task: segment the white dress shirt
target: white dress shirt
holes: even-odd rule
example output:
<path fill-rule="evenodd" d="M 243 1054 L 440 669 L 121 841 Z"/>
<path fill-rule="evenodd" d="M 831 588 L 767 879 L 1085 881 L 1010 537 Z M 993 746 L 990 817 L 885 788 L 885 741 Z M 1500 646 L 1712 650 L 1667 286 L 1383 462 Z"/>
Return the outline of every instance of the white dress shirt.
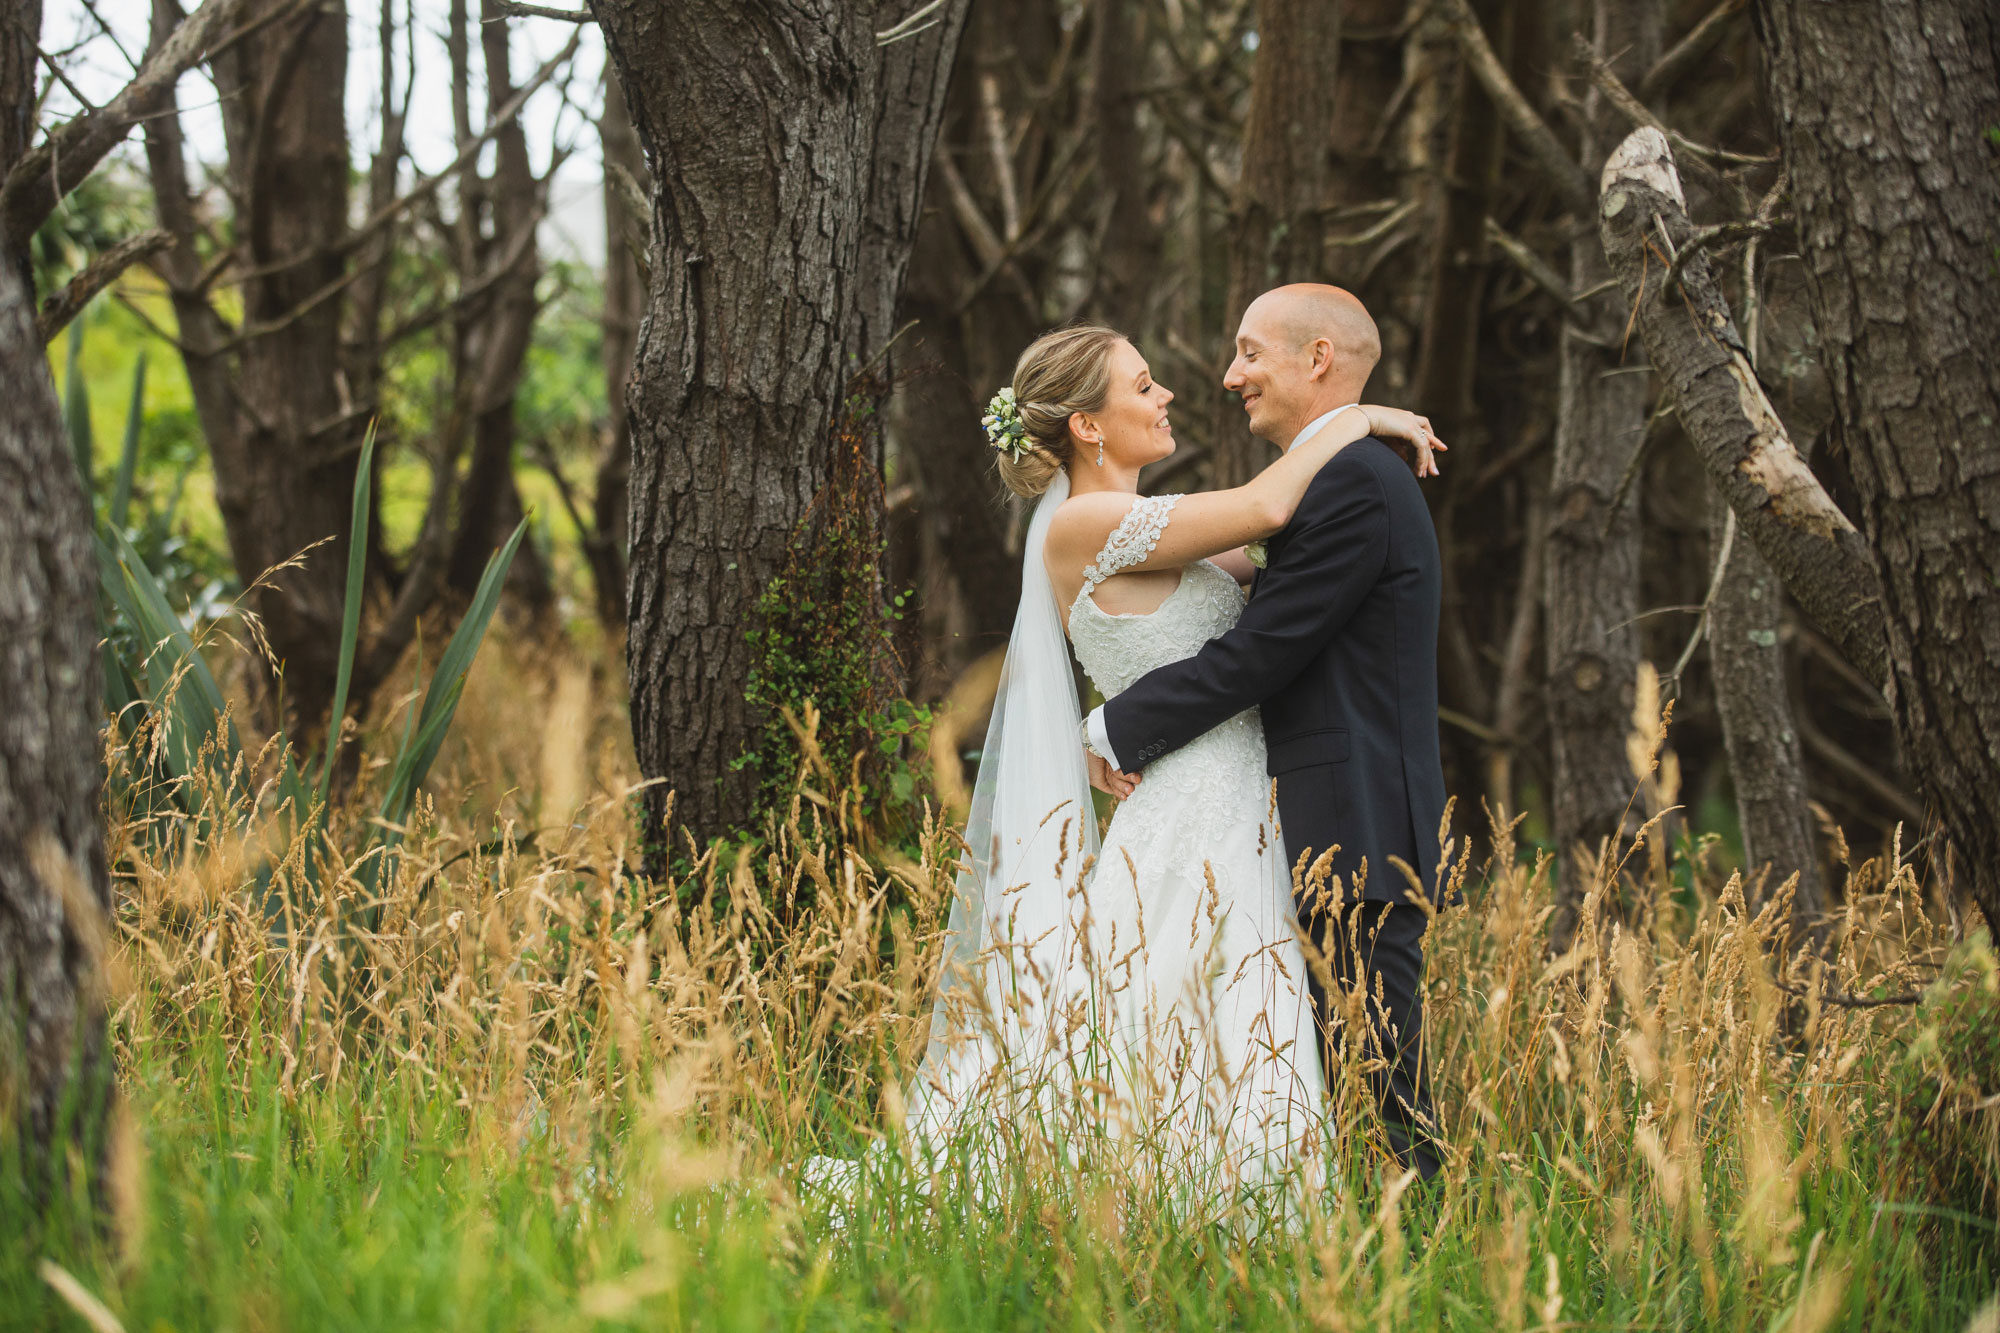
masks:
<path fill-rule="evenodd" d="M 1101 705 L 1091 711 L 1085 721 L 1087 747 L 1103 758 L 1115 769 L 1122 769 L 1114 754 L 1103 715 L 1104 709 Z M 1297 434 L 1286 448 L 1287 453 L 1315 435 L 1341 413 L 1360 404 L 1351 403 L 1343 405 L 1321 415 L 1310 422 Z"/>

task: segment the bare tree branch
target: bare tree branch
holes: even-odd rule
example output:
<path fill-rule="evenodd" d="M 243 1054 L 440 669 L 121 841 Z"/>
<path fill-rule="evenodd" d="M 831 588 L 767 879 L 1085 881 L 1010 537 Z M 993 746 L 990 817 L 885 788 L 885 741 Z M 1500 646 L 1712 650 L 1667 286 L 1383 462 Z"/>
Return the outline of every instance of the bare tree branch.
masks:
<path fill-rule="evenodd" d="M 62 288 L 45 299 L 37 318 L 37 330 L 44 343 L 51 341 L 95 296 L 114 281 L 129 266 L 171 245 L 173 240 L 171 233 L 155 228 L 135 235 L 97 256 Z"/>
<path fill-rule="evenodd" d="M 564 10 L 506 0 L 498 6 L 501 17 L 538 17 L 580 24 L 594 22 L 594 16 L 586 10 Z"/>
<path fill-rule="evenodd" d="M 1683 39 L 1665 53 L 1642 78 L 1639 90 L 1642 99 L 1653 100 L 1667 92 L 1705 57 L 1717 42 L 1732 18 L 1747 7 L 1748 0 L 1721 0 Z"/>
<path fill-rule="evenodd" d="M 1556 271 L 1531 249 L 1489 216 L 1485 221 L 1486 238 L 1535 285 L 1560 302 L 1571 315 L 1580 320 L 1583 313 L 1567 282 Z"/>
<path fill-rule="evenodd" d="M 1591 213 L 1596 198 L 1587 172 L 1541 118 L 1514 83 L 1491 46 L 1477 18 L 1465 0 L 1441 0 L 1446 20 L 1475 79 L 1500 111 L 1516 138 L 1525 146 L 1568 207 L 1580 214 Z"/>
<path fill-rule="evenodd" d="M 56 129 L 12 168 L 0 190 L 0 229 L 11 252 L 20 253 L 60 200 L 86 177 L 140 120 L 159 111 L 167 102 L 180 75 L 206 57 L 242 5 L 243 0 L 205 0 L 146 61 L 138 75 L 103 108 L 77 116 Z"/>
<path fill-rule="evenodd" d="M 520 115 L 531 95 L 540 89 L 574 55 L 582 40 L 579 30 L 559 52 L 539 68 L 492 117 L 486 126 L 463 145 L 457 157 L 439 172 L 424 179 L 410 191 L 375 211 L 341 241 L 337 253 L 348 254 L 363 246 L 376 231 L 420 201 L 432 195 L 446 181 L 474 164 L 486 143 Z M 318 252 L 309 252 L 235 275 L 234 282 L 260 277 L 322 257 Z"/>

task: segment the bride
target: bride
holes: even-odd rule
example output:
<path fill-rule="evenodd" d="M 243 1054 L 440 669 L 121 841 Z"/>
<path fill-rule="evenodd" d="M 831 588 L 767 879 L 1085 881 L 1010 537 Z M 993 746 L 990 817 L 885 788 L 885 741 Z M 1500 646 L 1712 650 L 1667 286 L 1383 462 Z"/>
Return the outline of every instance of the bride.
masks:
<path fill-rule="evenodd" d="M 1021 1162 L 1113 1158 L 1191 1198 L 1214 1201 L 1319 1170 L 1325 1087 L 1292 898 L 1291 874 L 1269 793 L 1264 738 L 1252 709 L 1153 764 L 1100 839 L 1079 734 L 1081 713 L 1065 639 L 1098 691 L 1108 699 L 1154 668 L 1189 656 L 1236 621 L 1255 567 L 1247 548 L 1284 528 L 1316 472 L 1342 448 L 1369 433 L 1411 442 L 1421 472 L 1432 471 L 1428 422 L 1407 412 L 1370 406 L 1336 413 L 1248 484 L 1216 492 L 1140 497 L 1139 470 L 1174 453 L 1168 391 L 1130 341 L 1108 328 L 1080 325 L 1045 334 L 1026 349 L 983 422 L 1009 489 L 1036 502 L 1024 545 L 1021 600 L 980 764 L 927 1052 L 904 1100 L 911 1149 L 938 1167 L 953 1143 L 977 1170 L 976 1190 Z M 820 1158 L 808 1179 L 826 1180 L 831 1164 Z"/>

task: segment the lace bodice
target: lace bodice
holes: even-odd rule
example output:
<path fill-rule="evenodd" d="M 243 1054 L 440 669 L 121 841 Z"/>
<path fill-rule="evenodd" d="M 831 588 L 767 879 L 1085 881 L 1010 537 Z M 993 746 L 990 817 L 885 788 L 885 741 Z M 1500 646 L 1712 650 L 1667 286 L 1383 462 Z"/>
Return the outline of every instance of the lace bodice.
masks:
<path fill-rule="evenodd" d="M 1101 610 L 1092 595 L 1094 584 L 1086 581 L 1071 609 L 1069 633 L 1078 658 L 1089 678 L 1108 700 L 1157 667 L 1194 655 L 1206 642 L 1235 625 L 1246 601 L 1234 577 L 1205 559 L 1184 567 L 1179 586 L 1151 613 L 1119 615 Z"/>
<path fill-rule="evenodd" d="M 1094 590 L 1105 579 L 1144 560 L 1157 545 L 1178 496 L 1139 499 L 1085 572 L 1085 580 L 1071 607 L 1068 633 L 1081 665 L 1106 700 L 1119 694 L 1156 668 L 1194 656 L 1206 642 L 1236 625 L 1245 604 L 1245 596 L 1230 574 L 1206 559 L 1184 566 L 1179 584 L 1153 612 L 1115 615 L 1098 607 Z M 1141 789 L 1121 807 L 1115 827 L 1150 845 L 1178 848 L 1199 865 L 1236 825 L 1256 825 L 1263 813 L 1265 746 L 1254 708 L 1229 719 L 1147 767 Z M 1218 876 L 1233 879 L 1235 872 L 1218 866 Z"/>
<path fill-rule="evenodd" d="M 1234 625 L 1244 606 L 1244 596 L 1233 578 L 1210 561 L 1197 561 L 1183 568 L 1181 582 L 1159 607 L 1150 613 L 1121 615 L 1100 610 L 1093 595 L 1097 586 L 1112 575 L 1143 561 L 1157 544 L 1179 495 L 1169 495 L 1139 499 L 1109 538 L 1096 560 L 1084 569 L 1084 583 L 1070 609 L 1069 634 L 1081 664 L 1102 695 L 1110 699 L 1155 668 L 1193 655 L 1204 643 Z"/>

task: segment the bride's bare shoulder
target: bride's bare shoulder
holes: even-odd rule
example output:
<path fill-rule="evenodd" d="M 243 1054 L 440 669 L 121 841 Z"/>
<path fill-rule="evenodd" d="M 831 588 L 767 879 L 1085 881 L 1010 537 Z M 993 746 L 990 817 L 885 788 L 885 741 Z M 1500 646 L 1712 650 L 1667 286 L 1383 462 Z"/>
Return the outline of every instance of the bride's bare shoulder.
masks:
<path fill-rule="evenodd" d="M 1086 559 L 1097 552 L 1125 517 L 1139 497 L 1128 492 L 1099 491 L 1073 496 L 1057 508 L 1050 522 L 1048 545 L 1051 552 L 1079 553 Z"/>

